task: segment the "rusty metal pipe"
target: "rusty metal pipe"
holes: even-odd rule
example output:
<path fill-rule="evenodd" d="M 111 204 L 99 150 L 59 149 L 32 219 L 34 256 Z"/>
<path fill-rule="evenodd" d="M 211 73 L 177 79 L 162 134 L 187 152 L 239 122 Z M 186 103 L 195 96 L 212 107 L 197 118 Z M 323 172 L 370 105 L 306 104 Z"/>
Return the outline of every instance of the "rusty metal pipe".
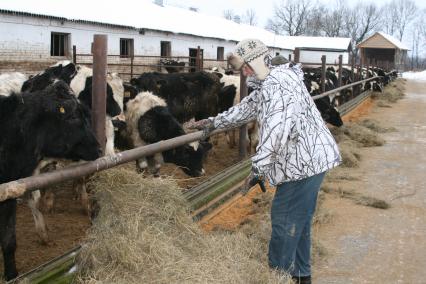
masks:
<path fill-rule="evenodd" d="M 94 35 L 93 54 L 93 70 L 92 93 L 92 127 L 96 137 L 101 147 L 103 154 L 105 151 L 106 137 L 105 133 L 106 111 L 106 96 L 107 88 L 106 84 L 107 56 L 107 35 Z"/>

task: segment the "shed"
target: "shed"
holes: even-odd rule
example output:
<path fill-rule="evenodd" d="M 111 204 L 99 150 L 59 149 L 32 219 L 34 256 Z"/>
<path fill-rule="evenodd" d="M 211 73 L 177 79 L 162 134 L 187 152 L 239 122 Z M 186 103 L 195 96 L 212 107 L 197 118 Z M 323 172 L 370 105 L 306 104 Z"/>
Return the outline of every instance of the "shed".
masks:
<path fill-rule="evenodd" d="M 360 51 L 360 55 L 361 61 L 364 65 L 368 63 L 381 67 L 387 70 L 394 69 L 401 70 L 405 70 L 405 63 L 407 56 L 408 47 L 400 41 L 392 36 L 382 32 L 377 32 L 371 36 L 357 45 Z"/>

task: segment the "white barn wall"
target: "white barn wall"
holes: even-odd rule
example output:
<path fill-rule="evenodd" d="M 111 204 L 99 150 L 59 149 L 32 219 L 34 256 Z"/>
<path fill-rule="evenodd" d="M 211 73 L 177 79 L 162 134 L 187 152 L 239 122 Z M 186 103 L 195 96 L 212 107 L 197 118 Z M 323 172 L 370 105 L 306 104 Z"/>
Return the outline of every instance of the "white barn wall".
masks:
<path fill-rule="evenodd" d="M 343 55 L 343 64 L 349 64 L 349 54 L 348 52 L 321 51 L 300 50 L 300 59 L 299 59 L 301 63 L 316 63 L 321 64 L 321 59 L 322 55 L 326 55 L 326 64 L 338 64 L 338 61 L 339 55 Z"/>

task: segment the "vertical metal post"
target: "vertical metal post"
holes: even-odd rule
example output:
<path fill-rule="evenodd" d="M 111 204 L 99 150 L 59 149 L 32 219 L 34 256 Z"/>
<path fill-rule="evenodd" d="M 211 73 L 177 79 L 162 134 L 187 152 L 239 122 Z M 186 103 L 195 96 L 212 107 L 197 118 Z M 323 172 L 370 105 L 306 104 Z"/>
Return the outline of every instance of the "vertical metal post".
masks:
<path fill-rule="evenodd" d="M 247 126 L 245 125 L 241 127 L 240 126 L 239 139 L 239 157 L 241 160 L 247 157 L 247 139 L 246 139 L 248 135 L 247 132 Z M 241 71 L 240 74 L 240 102 L 246 95 L 247 97 L 247 91 L 248 93 L 246 82 L 246 77 Z"/>
<path fill-rule="evenodd" d="M 339 55 L 338 60 L 339 60 L 338 67 L 339 65 L 338 69 L 339 67 L 338 74 L 338 87 L 342 86 L 342 66 L 343 56 L 341 55 Z"/>
<path fill-rule="evenodd" d="M 201 53 L 200 46 L 197 47 L 196 63 L 196 69 L 197 71 L 201 71 Z"/>
<path fill-rule="evenodd" d="M 300 50 L 299 48 L 295 48 L 294 53 L 294 61 L 295 63 L 299 63 L 300 61 Z"/>
<path fill-rule="evenodd" d="M 130 67 L 130 81 L 133 77 L 133 69 L 134 65 L 133 67 L 134 61 L 134 55 L 132 52 L 130 60 L 131 61 L 130 64 L 131 64 Z"/>
<path fill-rule="evenodd" d="M 326 56 L 324 55 L 322 55 L 321 60 L 322 64 L 321 75 L 321 91 L 322 93 L 325 92 L 325 85 L 326 69 Z"/>
<path fill-rule="evenodd" d="M 76 45 L 73 45 L 73 62 L 76 66 L 77 62 L 77 58 L 76 49 Z"/>
<path fill-rule="evenodd" d="M 93 70 L 92 93 L 92 126 L 94 130 L 97 139 L 101 146 L 102 150 L 104 154 L 106 140 L 105 131 L 106 109 L 106 93 L 107 89 L 106 86 L 107 64 L 107 35 L 94 35 L 93 50 Z"/>

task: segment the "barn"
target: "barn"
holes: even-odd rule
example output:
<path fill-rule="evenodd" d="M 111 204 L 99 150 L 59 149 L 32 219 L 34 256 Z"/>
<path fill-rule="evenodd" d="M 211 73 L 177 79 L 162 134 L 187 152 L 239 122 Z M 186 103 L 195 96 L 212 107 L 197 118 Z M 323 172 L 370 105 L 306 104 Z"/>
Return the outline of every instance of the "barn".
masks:
<path fill-rule="evenodd" d="M 388 70 L 392 69 L 401 70 L 405 70 L 405 63 L 407 56 L 408 47 L 400 41 L 392 36 L 381 32 L 377 32 L 356 46 L 360 49 L 360 55 L 361 61 L 364 65 L 368 64 L 378 66 Z"/>
<path fill-rule="evenodd" d="M 261 28 L 233 22 L 220 17 L 209 16 L 193 10 L 163 5 L 161 1 L 152 2 L 145 0 L 135 3 L 129 0 L 122 0 L 119 5 L 109 1 L 103 3 L 101 9 L 97 2 L 77 0 L 71 6 L 46 0 L 34 1 L 16 0 L 18 1 L 1 1 L 0 9 L 0 72 L 17 71 L 28 73 L 37 72 L 59 60 L 72 59 L 74 54 L 80 55 L 78 63 L 91 63 L 91 46 L 94 34 L 106 34 L 108 38 L 108 63 L 111 71 L 124 74 L 121 68 L 123 63 L 129 65 L 131 61 L 140 68 L 133 73 L 149 72 L 152 65 L 157 66 L 155 71 L 163 71 L 159 65 L 160 59 L 166 57 L 185 62 L 187 68 L 195 65 L 195 57 L 199 48 L 203 69 L 219 65 L 226 67 L 225 57 L 241 39 L 252 37 L 260 39 L 270 48 L 272 55 L 277 54 L 294 58 L 294 51 L 297 47 L 302 48 L 300 62 L 320 62 L 321 55 L 327 54 L 327 63 L 334 64 L 341 53 L 347 58 L 347 50 L 351 39 L 339 38 L 296 37 L 277 35 Z M 100 9 L 101 13 L 89 13 Z"/>

